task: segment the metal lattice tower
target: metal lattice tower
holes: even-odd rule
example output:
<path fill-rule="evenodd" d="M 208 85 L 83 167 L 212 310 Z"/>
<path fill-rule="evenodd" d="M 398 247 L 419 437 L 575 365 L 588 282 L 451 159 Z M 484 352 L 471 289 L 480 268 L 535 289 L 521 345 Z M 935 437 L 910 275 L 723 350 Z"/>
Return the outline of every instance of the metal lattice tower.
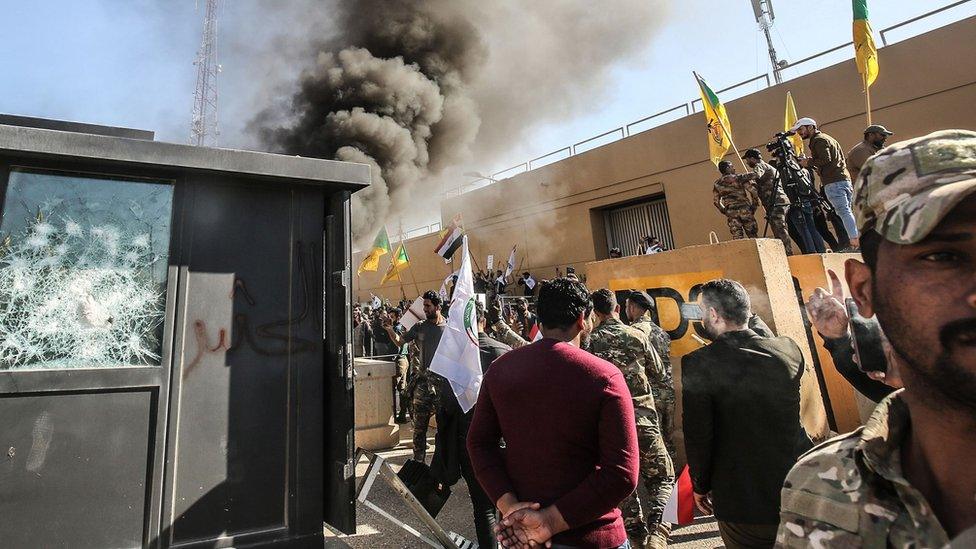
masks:
<path fill-rule="evenodd" d="M 216 146 L 219 133 L 218 128 L 218 101 L 217 78 L 221 68 L 217 61 L 217 22 L 218 0 L 206 0 L 206 12 L 200 49 L 194 62 L 197 68 L 197 75 L 190 129 L 190 144 L 200 146 Z"/>
<path fill-rule="evenodd" d="M 764 33 L 768 47 L 768 52 L 775 80 L 777 84 L 782 83 L 782 78 L 781 71 L 788 66 L 788 62 L 778 59 L 777 53 L 774 47 L 770 31 L 775 19 L 775 15 L 773 9 L 772 0 L 751 0 L 752 5 L 759 28 Z"/>

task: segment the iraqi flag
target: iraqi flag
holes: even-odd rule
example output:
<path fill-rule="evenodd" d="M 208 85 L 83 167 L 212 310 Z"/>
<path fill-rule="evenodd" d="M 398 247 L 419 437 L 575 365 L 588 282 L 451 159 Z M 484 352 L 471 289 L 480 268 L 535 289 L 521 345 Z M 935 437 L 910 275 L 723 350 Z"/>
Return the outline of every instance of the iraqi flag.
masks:
<path fill-rule="evenodd" d="M 686 465 L 676 481 L 675 486 L 663 512 L 663 520 L 673 524 L 682 525 L 691 524 L 694 520 L 694 511 L 695 507 L 692 483 L 690 477 L 688 466 Z"/>
<path fill-rule="evenodd" d="M 449 311 L 447 325 L 444 330 L 429 369 L 433 372 L 448 379 L 459 404 L 465 413 L 471 410 L 477 401 L 483 376 L 481 366 L 478 339 L 478 328 L 476 314 L 477 297 L 474 292 L 472 272 L 466 237 L 462 237 L 462 260 Z"/>
<path fill-rule="evenodd" d="M 442 237 L 434 251 L 448 262 L 454 254 L 460 246 L 461 248 L 463 233 L 460 214 L 458 214 L 452 220 L 446 228 L 440 233 Z"/>
<path fill-rule="evenodd" d="M 530 330 L 529 335 L 528 333 L 530 342 L 534 342 L 539 340 L 543 338 L 538 322 L 536 322 Z"/>

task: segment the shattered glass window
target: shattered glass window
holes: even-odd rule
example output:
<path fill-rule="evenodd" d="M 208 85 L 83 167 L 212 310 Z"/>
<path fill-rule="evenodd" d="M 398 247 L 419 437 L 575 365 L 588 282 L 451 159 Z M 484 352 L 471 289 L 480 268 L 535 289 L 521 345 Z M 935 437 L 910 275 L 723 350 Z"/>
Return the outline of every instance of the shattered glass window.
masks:
<path fill-rule="evenodd" d="M 10 172 L 0 224 L 0 370 L 159 366 L 164 318 L 173 188 L 168 184 L 14 169 Z"/>

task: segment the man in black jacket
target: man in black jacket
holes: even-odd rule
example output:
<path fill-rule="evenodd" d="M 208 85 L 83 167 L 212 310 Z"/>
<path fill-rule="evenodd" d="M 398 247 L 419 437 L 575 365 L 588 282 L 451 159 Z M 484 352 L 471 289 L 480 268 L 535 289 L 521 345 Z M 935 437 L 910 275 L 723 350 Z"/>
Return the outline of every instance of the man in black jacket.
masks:
<path fill-rule="evenodd" d="M 436 415 L 438 429 L 435 436 L 435 450 L 431 465 L 431 471 L 440 483 L 449 486 L 456 484 L 459 478 L 463 477 L 468 488 L 473 507 L 475 527 L 479 546 L 486 549 L 497 547 L 493 530 L 496 519 L 494 502 L 487 496 L 474 474 L 466 447 L 467 433 L 475 412 L 474 408 L 465 414 L 462 410 L 448 382 L 444 380 L 441 390 L 440 406 Z M 479 350 L 482 372 L 486 373 L 491 363 L 512 348 L 489 337 L 486 332 L 485 308 L 480 302 L 476 302 L 476 312 L 478 327 Z"/>
<path fill-rule="evenodd" d="M 736 281 L 722 279 L 708 282 L 702 288 L 701 303 L 704 327 L 712 343 L 685 356 L 682 360 L 683 423 L 686 452 L 696 503 L 703 512 L 715 514 L 724 543 L 729 548 L 774 546 L 779 518 L 780 490 L 787 474 L 801 453 L 812 446 L 800 423 L 800 379 L 805 365 L 799 346 L 788 337 L 763 338 L 747 327 L 752 306 L 745 288 Z"/>

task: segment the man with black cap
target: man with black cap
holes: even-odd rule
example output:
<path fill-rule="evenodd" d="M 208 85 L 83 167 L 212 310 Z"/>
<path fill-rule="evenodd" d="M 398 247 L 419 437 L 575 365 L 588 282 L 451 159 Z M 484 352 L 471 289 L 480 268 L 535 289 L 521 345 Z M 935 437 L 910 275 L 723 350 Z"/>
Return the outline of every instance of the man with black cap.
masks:
<path fill-rule="evenodd" d="M 660 421 L 661 434 L 673 462 L 676 458 L 673 442 L 674 423 L 675 393 L 670 355 L 671 337 L 652 318 L 651 312 L 656 308 L 654 302 L 647 293 L 634 290 L 626 297 L 625 311 L 632 327 L 643 333 L 651 347 L 653 347 L 661 359 L 660 366 L 648 363 L 646 375 L 651 384 L 655 405 Z"/>
<path fill-rule="evenodd" d="M 847 154 L 847 166 L 853 182 L 856 185 L 862 167 L 868 159 L 883 148 L 888 137 L 894 134 L 882 125 L 871 125 L 864 130 L 864 140 L 851 149 Z"/>
<path fill-rule="evenodd" d="M 713 185 L 713 203 L 720 212 L 727 217 L 730 233 L 733 239 L 758 238 L 758 228 L 755 218 L 755 212 L 758 207 L 759 199 L 754 188 L 749 182 L 757 178 L 755 173 L 737 175 L 733 164 L 728 161 L 721 161 L 718 165 L 721 176 Z"/>
<path fill-rule="evenodd" d="M 787 226 L 786 217 L 790 202 L 781 184 L 780 174 L 777 169 L 764 161 L 763 161 L 760 150 L 753 148 L 746 151 L 742 158 L 758 177 L 754 182 L 761 203 L 766 211 L 767 224 L 772 230 L 774 236 L 782 241 L 787 255 L 793 255 L 792 245 Z"/>

